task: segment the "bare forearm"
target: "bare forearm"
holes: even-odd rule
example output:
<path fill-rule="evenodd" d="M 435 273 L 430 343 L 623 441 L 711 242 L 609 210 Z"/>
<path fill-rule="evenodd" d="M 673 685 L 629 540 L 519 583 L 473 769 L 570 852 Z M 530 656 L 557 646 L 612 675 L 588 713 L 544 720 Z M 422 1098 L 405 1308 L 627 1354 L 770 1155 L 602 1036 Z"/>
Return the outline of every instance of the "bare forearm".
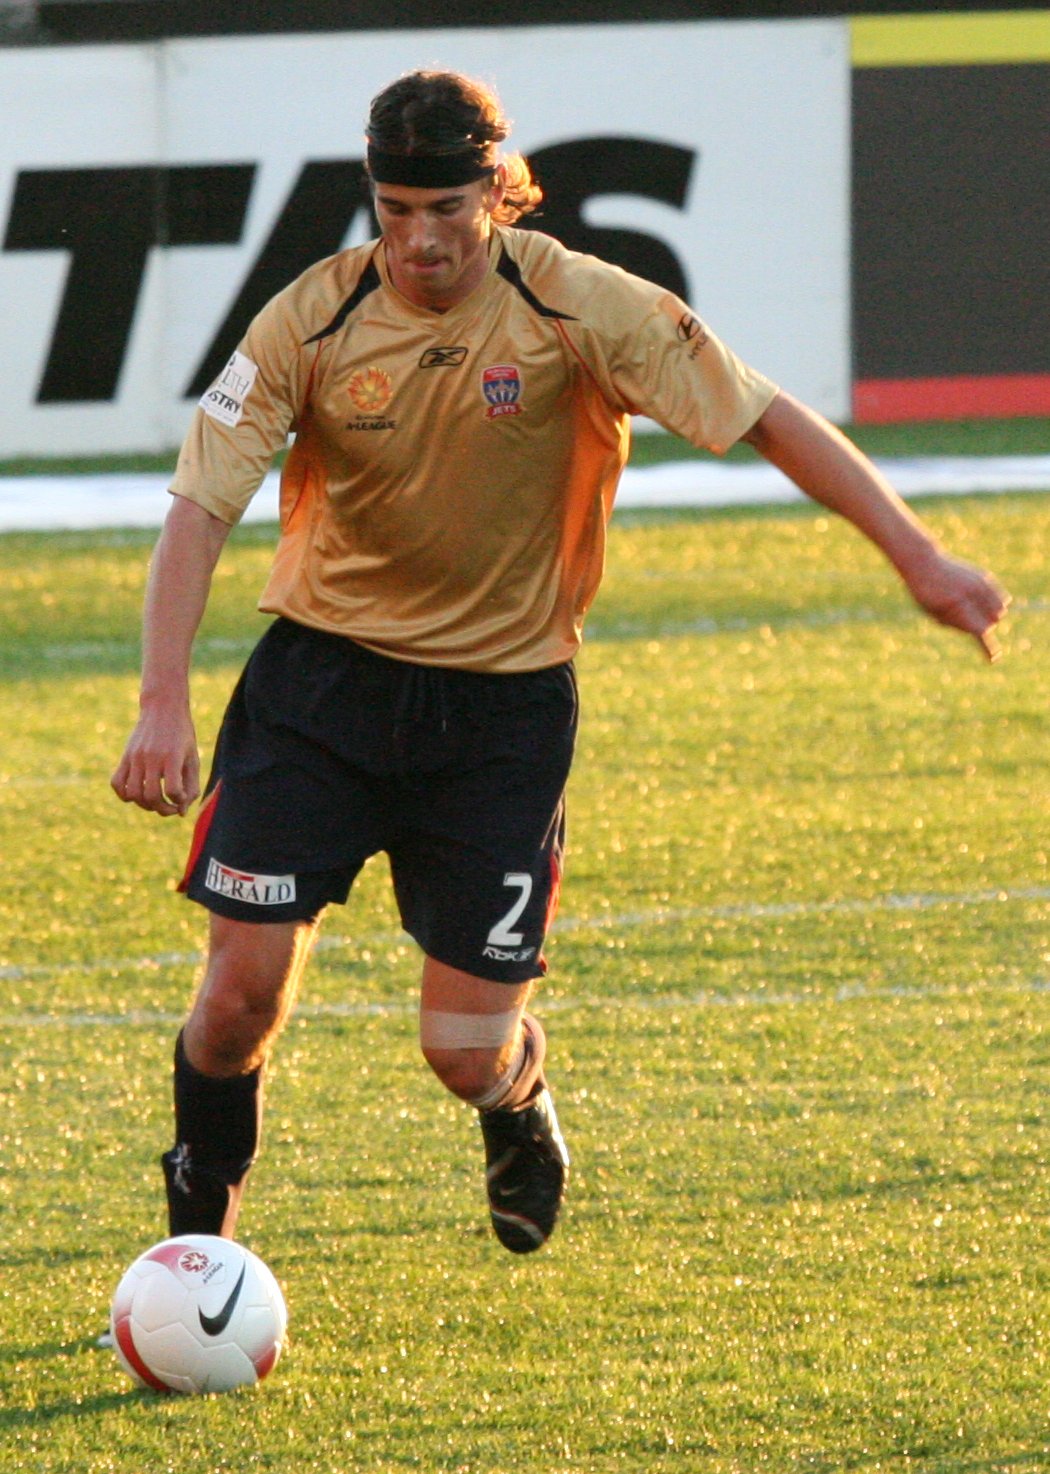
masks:
<path fill-rule="evenodd" d="M 907 581 L 911 572 L 937 552 L 939 546 L 875 466 L 847 437 L 823 418 L 782 392 L 745 439 L 811 498 L 849 521 L 884 553 Z"/>
<path fill-rule="evenodd" d="M 780 392 L 745 438 L 769 461 L 785 473 L 806 495 L 847 519 L 885 554 L 900 574 L 914 599 L 932 618 L 974 636 L 992 661 L 1000 654 L 994 628 L 1004 615 L 1010 599 L 992 576 L 948 554 L 902 500 L 871 461 L 836 428 L 788 395 Z"/>
<path fill-rule="evenodd" d="M 207 604 L 214 568 L 230 529 L 197 506 L 176 497 L 151 561 L 144 607 L 141 701 L 188 702 L 190 661 L 193 642 Z"/>
<path fill-rule="evenodd" d="M 189 699 L 189 668 L 193 641 L 207 603 L 212 574 L 229 528 L 193 503 L 175 497 L 152 559 L 146 594 L 143 633 L 143 663 L 139 719 L 110 782 L 119 799 L 163 815 L 185 814 L 199 793 L 199 761 Z"/>

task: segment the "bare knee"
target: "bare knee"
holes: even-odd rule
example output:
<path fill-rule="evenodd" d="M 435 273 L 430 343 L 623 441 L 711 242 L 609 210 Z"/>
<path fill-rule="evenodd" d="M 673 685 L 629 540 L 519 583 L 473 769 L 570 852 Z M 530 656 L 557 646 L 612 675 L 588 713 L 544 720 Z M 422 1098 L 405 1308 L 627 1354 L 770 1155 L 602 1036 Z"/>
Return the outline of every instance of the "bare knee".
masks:
<path fill-rule="evenodd" d="M 279 1023 L 280 1013 L 276 999 L 261 997 L 246 979 L 214 974 L 206 978 L 196 998 L 184 1031 L 185 1050 L 192 1064 L 204 1074 L 218 1076 L 244 1073 L 261 1065 L 268 1054 Z"/>
<path fill-rule="evenodd" d="M 307 923 L 280 925 L 244 924 L 213 916 L 209 955 L 203 978 L 184 1030 L 184 1045 L 188 1059 L 202 1073 L 219 1076 L 245 1073 L 263 1064 L 294 1000 L 315 928 Z"/>
<path fill-rule="evenodd" d="M 440 1048 L 422 1044 L 422 1052 L 427 1062 L 446 1088 L 463 1100 L 473 1103 L 488 1094 L 507 1069 L 506 1050 L 487 1048 Z"/>

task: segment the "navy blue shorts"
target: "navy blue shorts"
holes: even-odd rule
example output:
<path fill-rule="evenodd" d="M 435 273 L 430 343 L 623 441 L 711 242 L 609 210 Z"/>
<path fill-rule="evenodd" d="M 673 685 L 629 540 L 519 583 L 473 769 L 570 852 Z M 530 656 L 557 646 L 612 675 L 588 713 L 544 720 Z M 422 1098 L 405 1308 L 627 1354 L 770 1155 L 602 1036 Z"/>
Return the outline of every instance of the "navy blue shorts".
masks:
<path fill-rule="evenodd" d="M 402 923 L 428 956 L 476 976 L 515 983 L 544 974 L 543 942 L 557 903 L 564 852 L 565 787 L 572 759 L 579 710 L 572 663 L 524 674 L 485 674 L 418 665 L 381 656 L 344 637 L 304 627 L 282 617 L 269 628 L 250 658 L 226 711 L 181 890 L 216 914 L 247 922 L 311 920 L 330 902 L 342 903 L 367 857 L 387 852 Z"/>

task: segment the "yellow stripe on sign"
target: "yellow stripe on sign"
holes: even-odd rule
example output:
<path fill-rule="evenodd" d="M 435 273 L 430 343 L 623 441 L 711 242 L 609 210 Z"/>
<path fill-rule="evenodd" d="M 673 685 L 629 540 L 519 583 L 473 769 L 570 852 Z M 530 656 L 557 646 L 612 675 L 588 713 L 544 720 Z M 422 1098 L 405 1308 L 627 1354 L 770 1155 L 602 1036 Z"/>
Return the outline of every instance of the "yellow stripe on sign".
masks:
<path fill-rule="evenodd" d="M 852 66 L 859 67 L 921 66 L 1050 62 L 1050 10 L 1036 9 L 1005 13 L 982 12 L 870 17 L 855 17 L 850 21 Z"/>

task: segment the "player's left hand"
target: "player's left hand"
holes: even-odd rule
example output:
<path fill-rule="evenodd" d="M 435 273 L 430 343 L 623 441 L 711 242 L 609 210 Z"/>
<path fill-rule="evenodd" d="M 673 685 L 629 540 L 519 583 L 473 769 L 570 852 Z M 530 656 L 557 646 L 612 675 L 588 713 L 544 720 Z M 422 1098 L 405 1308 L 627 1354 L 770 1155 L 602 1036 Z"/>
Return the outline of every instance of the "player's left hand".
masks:
<path fill-rule="evenodd" d="M 993 663 L 1001 659 L 1002 651 L 995 628 L 1005 615 L 1010 603 L 1010 596 L 992 575 L 964 561 L 938 551 L 907 579 L 908 586 L 917 603 L 938 622 L 972 635 L 981 646 L 988 660 Z"/>

